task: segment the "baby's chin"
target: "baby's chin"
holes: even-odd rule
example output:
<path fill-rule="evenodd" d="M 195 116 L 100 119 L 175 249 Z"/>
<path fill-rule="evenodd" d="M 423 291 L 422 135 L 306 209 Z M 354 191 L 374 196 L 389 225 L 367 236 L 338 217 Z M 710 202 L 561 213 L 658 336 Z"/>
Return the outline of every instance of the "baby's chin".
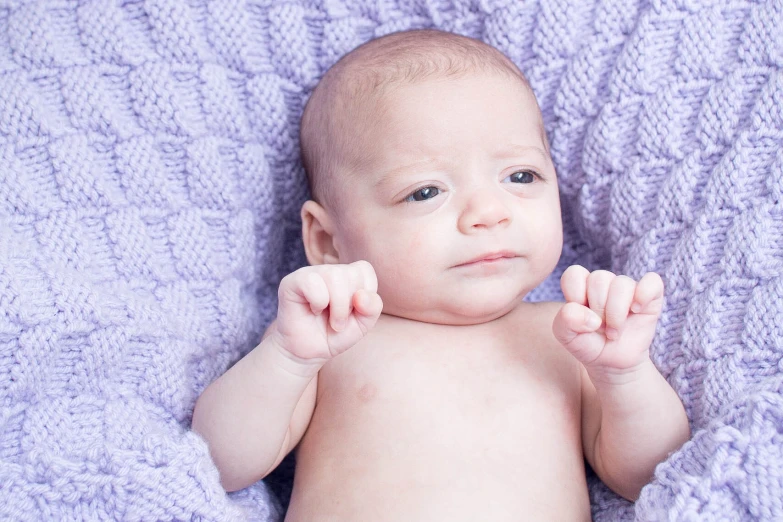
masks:
<path fill-rule="evenodd" d="M 467 299 L 446 303 L 439 306 L 423 307 L 395 306 L 391 303 L 384 305 L 383 313 L 389 315 L 426 323 L 458 326 L 465 326 L 486 323 L 500 318 L 511 312 L 521 303 L 523 296 L 512 299 L 495 299 L 480 301 Z"/>

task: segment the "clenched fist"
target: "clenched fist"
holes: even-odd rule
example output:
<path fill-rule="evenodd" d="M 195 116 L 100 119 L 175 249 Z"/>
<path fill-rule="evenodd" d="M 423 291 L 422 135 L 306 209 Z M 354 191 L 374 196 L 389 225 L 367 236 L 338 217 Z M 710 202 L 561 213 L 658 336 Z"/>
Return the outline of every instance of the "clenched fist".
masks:
<path fill-rule="evenodd" d="M 615 375 L 631 372 L 649 359 L 649 349 L 662 308 L 664 286 L 660 276 L 654 273 L 648 273 L 637 282 L 627 276 L 619 276 L 607 271 L 590 272 L 583 267 L 576 265 L 568 268 L 561 277 L 561 286 L 566 302 L 554 319 L 553 330 L 555 337 L 585 366 L 589 373 L 601 372 L 605 375 Z"/>
<path fill-rule="evenodd" d="M 358 261 L 350 264 L 329 264 L 304 267 L 288 275 L 281 281 L 278 292 L 279 304 L 274 334 L 281 346 L 296 360 L 307 363 L 323 363 L 350 348 L 363 338 L 375 324 L 382 310 L 382 301 L 377 292 L 377 279 L 373 267 L 367 261 Z"/>

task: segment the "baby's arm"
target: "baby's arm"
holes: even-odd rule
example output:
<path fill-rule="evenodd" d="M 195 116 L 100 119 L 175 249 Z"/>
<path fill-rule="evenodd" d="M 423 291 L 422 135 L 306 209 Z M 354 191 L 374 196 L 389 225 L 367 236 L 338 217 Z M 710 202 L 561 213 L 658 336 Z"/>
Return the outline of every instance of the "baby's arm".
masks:
<path fill-rule="evenodd" d="M 652 479 L 655 466 L 685 442 L 690 436 L 688 422 L 681 400 L 649 359 L 649 348 L 662 307 L 663 284 L 658 274 L 648 273 L 639 282 L 604 271 L 589 272 L 581 266 L 572 266 L 562 275 L 561 284 L 566 302 L 554 320 L 553 329 L 555 336 L 582 364 L 582 427 L 585 456 L 603 481 L 616 492 L 632 501 L 637 498 L 642 487 Z"/>
<path fill-rule="evenodd" d="M 241 489 L 255 482 L 273 470 L 290 450 L 297 445 L 310 421 L 315 404 L 318 371 L 328 360 L 355 345 L 374 325 L 382 309 L 375 273 L 369 263 L 362 261 L 348 265 L 322 265 L 303 268 L 287 276 L 280 284 L 278 316 L 260 344 L 209 386 L 198 399 L 194 410 L 192 426 L 208 443 L 211 455 L 219 470 L 222 486 L 229 491 Z"/>

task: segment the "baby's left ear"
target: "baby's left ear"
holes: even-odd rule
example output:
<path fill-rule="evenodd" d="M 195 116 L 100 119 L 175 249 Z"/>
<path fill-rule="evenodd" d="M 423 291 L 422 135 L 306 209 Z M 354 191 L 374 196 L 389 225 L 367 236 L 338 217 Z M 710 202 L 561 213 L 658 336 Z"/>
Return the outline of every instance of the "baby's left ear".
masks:
<path fill-rule="evenodd" d="M 333 221 L 325 209 L 315 201 L 309 200 L 304 203 L 301 210 L 302 228 L 302 235 L 306 256 L 310 265 L 329 264 L 335 264 L 339 262 L 339 254 L 335 245 Z"/>

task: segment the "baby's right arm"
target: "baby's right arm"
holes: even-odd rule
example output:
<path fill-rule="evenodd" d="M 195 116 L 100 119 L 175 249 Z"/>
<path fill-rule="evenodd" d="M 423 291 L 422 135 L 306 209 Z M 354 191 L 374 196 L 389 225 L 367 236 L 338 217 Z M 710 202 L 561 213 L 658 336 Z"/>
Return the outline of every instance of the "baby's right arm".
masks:
<path fill-rule="evenodd" d="M 271 472 L 288 452 L 296 446 L 310 421 L 315 403 L 316 379 L 318 371 L 327 361 L 352 347 L 373 327 L 382 309 L 382 302 L 377 293 L 377 280 L 372 266 L 363 260 L 349 265 L 322 265 L 306 267 L 286 276 L 281 282 L 278 293 L 279 302 L 277 319 L 261 343 L 207 388 L 198 399 L 193 414 L 192 428 L 207 440 L 211 455 L 220 472 L 221 483 L 228 492 L 247 487 Z"/>

